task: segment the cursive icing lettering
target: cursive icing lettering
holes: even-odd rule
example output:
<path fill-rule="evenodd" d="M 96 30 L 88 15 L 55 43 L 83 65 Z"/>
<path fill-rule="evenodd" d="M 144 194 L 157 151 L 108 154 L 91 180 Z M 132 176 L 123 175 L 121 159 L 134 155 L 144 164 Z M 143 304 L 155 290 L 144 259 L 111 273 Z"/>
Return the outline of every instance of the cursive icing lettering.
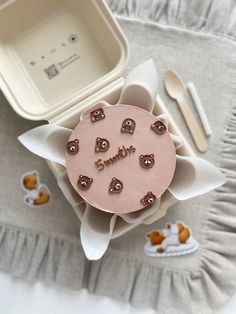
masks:
<path fill-rule="evenodd" d="M 105 167 L 104 164 L 103 164 L 101 159 L 98 159 L 95 163 L 95 164 L 98 169 L 98 171 L 102 171 L 104 168 Z"/>
<path fill-rule="evenodd" d="M 115 156 L 108 158 L 110 159 L 105 160 L 99 159 L 96 161 L 95 160 L 95 165 L 97 168 L 99 172 L 104 170 L 106 166 L 107 167 L 108 167 L 116 163 L 120 160 L 125 158 L 135 152 L 136 149 L 132 146 L 131 146 L 127 148 L 123 145 L 121 149 L 119 146 L 118 151 L 118 152 Z"/>

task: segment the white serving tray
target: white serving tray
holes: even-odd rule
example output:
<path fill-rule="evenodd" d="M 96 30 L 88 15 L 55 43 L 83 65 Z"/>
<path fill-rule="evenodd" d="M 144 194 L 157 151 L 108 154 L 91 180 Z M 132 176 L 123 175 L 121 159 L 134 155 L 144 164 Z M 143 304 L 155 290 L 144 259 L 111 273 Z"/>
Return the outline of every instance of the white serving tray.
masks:
<path fill-rule="evenodd" d="M 76 125 L 83 110 L 101 100 L 105 100 L 112 104 L 117 103 L 123 83 L 122 75 L 128 56 L 128 45 L 123 33 L 103 0 L 0 0 L 0 87 L 11 105 L 18 114 L 25 118 L 32 120 L 43 120 L 73 129 Z M 167 191 L 162 197 L 161 208 L 154 214 L 145 220 L 144 224 L 150 224 L 164 215 L 168 207 L 174 204 L 177 200 Z M 118 218 L 113 234 L 113 238 L 121 235 L 135 226 L 129 224 Z M 56 177 L 60 176 L 65 169 L 56 163 L 48 162 L 49 166 Z M 165 106 L 158 97 L 154 114 L 158 115 L 162 112 L 168 112 Z M 192 151 L 187 143 L 177 151 L 183 155 L 191 155 Z M 170 131 L 181 136 L 180 132 L 172 119 L 170 117 Z M 84 211 L 84 206 L 74 208 L 80 220 Z"/>

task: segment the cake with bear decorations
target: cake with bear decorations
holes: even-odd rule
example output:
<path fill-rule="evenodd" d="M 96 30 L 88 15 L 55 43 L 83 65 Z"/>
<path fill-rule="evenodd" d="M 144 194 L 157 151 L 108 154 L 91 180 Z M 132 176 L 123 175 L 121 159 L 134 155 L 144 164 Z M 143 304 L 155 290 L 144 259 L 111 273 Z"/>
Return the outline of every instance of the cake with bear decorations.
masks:
<path fill-rule="evenodd" d="M 185 143 L 179 132 L 170 133 L 176 129 L 171 117 L 167 117 L 165 108 L 157 94 L 158 90 L 157 75 L 153 62 L 150 60 L 138 66 L 130 72 L 126 78 L 117 104 L 111 105 L 103 101 L 92 105 L 93 97 L 89 97 L 89 103 L 81 109 L 79 102 L 64 120 L 56 119 L 56 122 L 71 126 L 79 115 L 80 121 L 74 130 L 54 124 L 40 126 L 21 135 L 19 139 L 22 144 L 35 154 L 53 162 L 53 170 L 56 169 L 58 184 L 67 199 L 75 209 L 81 221 L 81 242 L 87 258 L 91 260 L 96 260 L 102 257 L 108 247 L 110 240 L 123 234 L 135 226 L 143 223 L 148 224 L 153 222 L 163 216 L 170 205 L 177 200 L 185 200 L 207 192 L 225 183 L 225 177 L 218 169 L 208 162 L 195 156 L 185 156 L 186 152 L 191 155 L 191 149 L 178 149 Z M 169 245 L 180 241 L 174 228 L 166 238 L 163 232 L 161 247 L 158 252 L 157 247 L 148 240 L 145 251 L 150 256 L 173 256 L 192 252 L 196 246 L 186 247 L 189 243 L 181 244 L 177 252 L 175 246 Z M 113 90 L 109 90 L 104 98 L 113 100 Z M 160 116 L 156 116 L 151 113 L 159 112 Z M 76 112 L 76 117 L 72 116 Z"/>
<path fill-rule="evenodd" d="M 66 167 L 69 179 L 74 188 L 81 197 L 94 207 L 107 212 L 119 214 L 124 213 L 134 212 L 153 205 L 156 201 L 163 194 L 170 184 L 174 174 L 176 163 L 176 153 L 174 144 L 165 122 L 152 114 L 140 108 L 128 105 L 117 104 L 119 105 L 109 105 L 87 112 L 72 133 L 68 141 L 66 149 Z"/>

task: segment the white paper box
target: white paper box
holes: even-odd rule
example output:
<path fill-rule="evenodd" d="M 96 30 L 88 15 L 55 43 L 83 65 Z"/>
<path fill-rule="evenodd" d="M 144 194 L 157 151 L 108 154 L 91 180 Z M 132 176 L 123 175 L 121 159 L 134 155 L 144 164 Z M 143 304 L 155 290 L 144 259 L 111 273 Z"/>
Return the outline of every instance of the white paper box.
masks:
<path fill-rule="evenodd" d="M 105 100 L 112 104 L 117 103 L 123 83 L 122 72 L 126 64 L 128 53 L 128 45 L 124 35 L 117 23 L 112 16 L 105 2 L 101 0 L 14 0 L 0 0 L 0 87 L 11 105 L 18 114 L 25 118 L 32 120 L 47 120 L 48 122 L 71 128 L 75 127 L 83 110 L 101 100 Z M 163 216 L 168 208 L 177 201 L 167 190 L 162 197 L 160 209 L 154 214 L 146 219 L 144 223 L 149 224 Z M 134 227 L 118 218 L 113 234 L 113 239 Z M 64 171 L 63 167 L 55 163 L 48 163 L 56 178 Z M 154 114 L 159 114 L 168 110 L 158 97 Z M 178 150 L 178 154 L 191 156 L 192 152 L 187 143 Z M 182 135 L 173 121 L 170 117 L 170 131 L 175 134 Z M 74 208 L 79 218 L 81 219 L 84 208 Z"/>
<path fill-rule="evenodd" d="M 111 15 L 104 1 L 98 0 L 46 0 L 16 0 L 8 2 L 4 0 L 4 6 L 0 4 L 0 58 L 1 88 L 17 113 L 24 117 L 32 120 L 51 119 L 57 115 L 117 80 L 120 76 L 126 62 L 128 49 L 126 40 L 118 25 Z"/>

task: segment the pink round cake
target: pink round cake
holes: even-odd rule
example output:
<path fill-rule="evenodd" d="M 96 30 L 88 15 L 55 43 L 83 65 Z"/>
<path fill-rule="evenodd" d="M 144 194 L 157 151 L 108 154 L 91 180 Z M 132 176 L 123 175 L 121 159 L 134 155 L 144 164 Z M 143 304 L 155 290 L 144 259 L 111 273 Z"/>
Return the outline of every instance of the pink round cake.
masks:
<path fill-rule="evenodd" d="M 83 199 L 93 206 L 101 210 L 112 213 L 126 213 L 136 211 L 152 205 L 164 192 L 170 184 L 174 174 L 176 163 L 176 153 L 174 145 L 170 135 L 165 125 L 156 117 L 150 113 L 137 107 L 125 105 L 115 105 L 113 106 L 106 106 L 95 110 L 86 115 L 73 131 L 68 142 L 66 149 L 66 167 L 69 179 L 74 188 Z"/>

